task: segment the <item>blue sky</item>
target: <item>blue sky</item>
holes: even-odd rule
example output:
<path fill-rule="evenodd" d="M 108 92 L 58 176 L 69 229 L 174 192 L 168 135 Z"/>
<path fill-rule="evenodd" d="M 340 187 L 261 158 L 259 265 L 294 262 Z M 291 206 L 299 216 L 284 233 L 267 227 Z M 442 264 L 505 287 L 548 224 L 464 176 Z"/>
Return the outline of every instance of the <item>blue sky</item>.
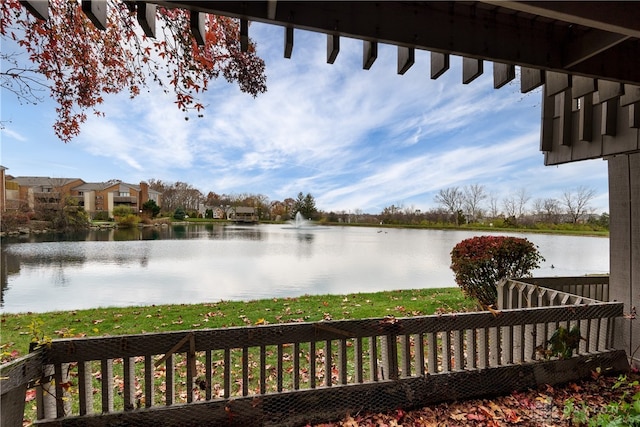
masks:
<path fill-rule="evenodd" d="M 436 207 L 435 194 L 442 188 L 479 184 L 501 199 L 525 188 L 531 198 L 560 198 L 563 192 L 583 185 L 597 191 L 591 205 L 597 213 L 608 212 L 607 165 L 602 159 L 545 168 L 539 147 L 540 91 L 522 96 L 517 81 L 499 90 L 493 90 L 491 63 L 485 63 L 485 74 L 468 85 L 461 84 L 461 57 L 451 57 L 451 69 L 435 81 L 429 78 L 429 52 L 417 51 L 415 64 L 405 75 L 397 75 L 397 47 L 380 44 L 377 60 L 370 70 L 362 70 L 362 41 L 344 38 L 335 64 L 326 64 L 326 35 L 296 30 L 292 59 L 283 58 L 283 28 L 252 23 L 249 34 L 257 44 L 258 54 L 265 60 L 268 91 L 255 99 L 223 80 L 216 81 L 204 97 L 204 118 L 190 117 L 189 121 L 175 106 L 173 97 L 153 86 L 132 101 L 126 94 L 105 97 L 104 117 L 89 117 L 78 137 L 66 145 L 55 137 L 52 129 L 56 107 L 49 99 L 38 105 L 21 105 L 10 93 L 2 92 L 2 122 L 1 162 L 15 176 L 77 177 L 89 182 L 117 179 L 132 183 L 154 178 L 169 182 L 184 181 L 204 192 L 265 194 L 271 201 L 294 197 L 300 192 L 313 194 L 320 210 L 379 212 L 389 205 L 425 210 Z"/>

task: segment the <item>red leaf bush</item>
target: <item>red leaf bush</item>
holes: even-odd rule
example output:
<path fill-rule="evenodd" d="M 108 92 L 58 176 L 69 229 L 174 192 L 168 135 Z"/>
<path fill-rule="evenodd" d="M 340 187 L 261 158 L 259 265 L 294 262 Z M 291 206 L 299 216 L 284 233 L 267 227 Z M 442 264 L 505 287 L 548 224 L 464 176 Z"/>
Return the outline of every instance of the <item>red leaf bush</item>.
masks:
<path fill-rule="evenodd" d="M 465 294 L 478 300 L 483 307 L 495 305 L 497 300 L 497 292 L 496 285 L 498 281 L 505 278 L 524 277 L 529 276 L 531 271 L 539 266 L 540 262 L 544 260 L 533 243 L 524 238 L 520 238 L 501 236 L 480 236 L 463 240 L 454 247 L 451 253 L 451 268 L 455 274 L 456 283 L 460 286 Z"/>

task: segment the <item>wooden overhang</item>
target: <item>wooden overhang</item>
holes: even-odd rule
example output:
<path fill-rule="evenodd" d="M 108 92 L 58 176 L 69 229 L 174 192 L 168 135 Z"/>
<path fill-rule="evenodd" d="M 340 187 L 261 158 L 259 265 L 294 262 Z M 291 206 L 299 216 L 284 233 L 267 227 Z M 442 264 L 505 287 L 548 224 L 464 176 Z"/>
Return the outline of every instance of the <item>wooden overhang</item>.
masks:
<path fill-rule="evenodd" d="M 325 33 L 331 36 L 329 43 L 337 36 L 361 39 L 367 42 L 392 44 L 403 48 L 416 49 L 544 70 L 640 85 L 640 70 L 637 64 L 640 57 L 640 2 L 531 2 L 509 1 L 450 2 L 436 1 L 416 2 L 386 1 L 378 2 L 356 1 L 202 1 L 188 0 L 184 1 L 157 1 L 160 5 L 234 17 L 247 20 Z"/>
<path fill-rule="evenodd" d="M 420 2 L 398 1 L 210 1 L 190 0 L 126 2 L 132 10 L 137 9 L 138 20 L 146 35 L 155 35 L 155 6 L 192 10 L 191 25 L 195 39 L 202 44 L 205 30 L 204 13 L 240 18 L 242 48 L 248 47 L 249 20 L 282 26 L 284 57 L 291 58 L 294 47 L 294 29 L 302 29 L 327 34 L 327 63 L 334 63 L 339 53 L 341 36 L 363 40 L 363 69 L 369 69 L 375 64 L 378 43 L 397 45 L 398 51 L 398 73 L 403 74 L 414 64 L 416 51 L 429 51 L 431 56 L 430 77 L 436 79 L 449 69 L 450 55 L 462 56 L 462 83 L 469 84 L 484 72 L 484 61 L 493 61 L 494 88 L 499 88 L 516 78 L 518 66 L 521 92 L 525 93 L 544 85 L 541 119 L 541 149 L 545 154 L 545 164 L 555 164 L 640 151 L 640 2 L 634 1 L 454 1 L 430 1 Z M 98 28 L 106 26 L 108 0 L 82 0 L 82 8 Z M 46 1 L 22 1 L 32 13 L 46 19 Z"/>

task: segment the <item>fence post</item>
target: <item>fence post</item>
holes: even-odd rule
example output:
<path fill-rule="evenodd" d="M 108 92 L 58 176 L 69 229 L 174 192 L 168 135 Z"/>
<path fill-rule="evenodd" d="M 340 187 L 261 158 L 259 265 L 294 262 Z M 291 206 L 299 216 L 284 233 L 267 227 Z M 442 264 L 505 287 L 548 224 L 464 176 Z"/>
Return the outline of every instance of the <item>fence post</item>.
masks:
<path fill-rule="evenodd" d="M 388 342 L 388 336 L 380 336 L 380 351 L 381 357 L 380 362 L 378 365 L 378 376 L 380 380 L 384 380 L 389 379 L 389 365 Z"/>
<path fill-rule="evenodd" d="M 25 400 L 26 394 L 29 384 L 42 377 L 42 351 L 40 350 L 36 353 L 32 353 L 0 366 L 0 425 L 5 426 L 22 426 L 25 407 Z"/>
<path fill-rule="evenodd" d="M 37 419 L 45 419 L 56 418 L 57 412 L 57 408 L 55 396 L 55 386 L 50 380 L 42 383 L 36 390 L 37 408 Z M 43 377 L 48 379 L 53 378 L 54 372 L 54 365 L 49 364 L 43 366 Z"/>
<path fill-rule="evenodd" d="M 27 389 L 27 383 L 25 383 L 2 395 L 0 410 L 0 424 L 4 426 L 22 426 L 25 407 L 25 397 Z"/>
<path fill-rule="evenodd" d="M 57 364 L 54 369 L 55 389 L 55 397 L 57 418 L 65 417 L 71 414 L 71 402 L 69 398 L 70 394 L 68 390 L 69 386 L 69 370 L 70 364 L 68 363 Z"/>
<path fill-rule="evenodd" d="M 388 363 L 387 362 L 388 374 L 388 378 L 392 380 L 397 380 L 399 377 L 398 356 L 397 353 L 397 335 L 391 334 L 386 336 L 386 343 Z"/>
<path fill-rule="evenodd" d="M 497 295 L 497 300 L 496 305 L 498 310 L 501 310 L 505 308 L 505 297 L 507 280 L 505 279 L 500 279 L 496 285 Z"/>

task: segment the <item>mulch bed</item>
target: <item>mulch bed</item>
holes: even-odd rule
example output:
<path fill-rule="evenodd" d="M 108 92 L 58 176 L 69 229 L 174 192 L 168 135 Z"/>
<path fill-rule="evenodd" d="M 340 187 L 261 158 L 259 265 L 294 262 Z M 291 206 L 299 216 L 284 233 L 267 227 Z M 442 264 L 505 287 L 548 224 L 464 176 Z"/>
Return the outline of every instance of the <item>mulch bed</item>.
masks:
<path fill-rule="evenodd" d="M 627 375 L 625 380 L 621 381 L 619 376 L 605 376 L 594 372 L 591 379 L 555 386 L 545 385 L 525 391 L 515 391 L 508 395 L 491 398 L 469 400 L 443 403 L 413 410 L 398 410 L 385 413 L 363 413 L 346 415 L 342 420 L 330 423 L 318 424 L 314 427 L 334 427 L 431 426 L 445 426 L 449 427 L 464 426 L 492 427 L 501 426 L 572 426 L 571 420 L 562 415 L 567 399 L 573 398 L 575 407 L 581 407 L 583 401 L 588 406 L 590 414 L 595 414 L 611 402 L 618 402 L 622 399 L 630 400 L 632 396 L 640 391 L 640 386 L 635 383 L 640 377 L 637 373 Z"/>

